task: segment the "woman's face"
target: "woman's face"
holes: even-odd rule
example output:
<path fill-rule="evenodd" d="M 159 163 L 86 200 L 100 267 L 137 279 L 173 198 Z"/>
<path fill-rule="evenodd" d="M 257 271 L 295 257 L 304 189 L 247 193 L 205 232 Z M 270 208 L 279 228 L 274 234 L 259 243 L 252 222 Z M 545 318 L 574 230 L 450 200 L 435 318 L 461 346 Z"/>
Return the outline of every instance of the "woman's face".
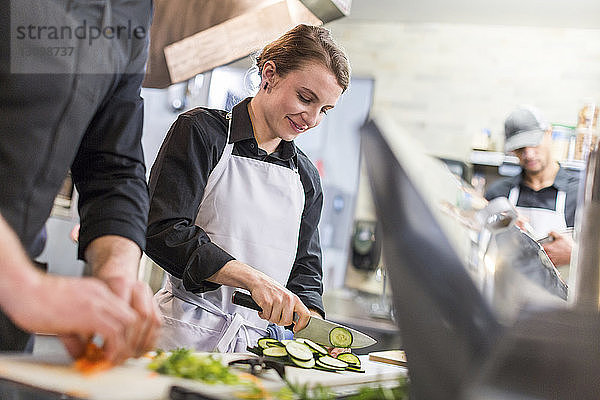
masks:
<path fill-rule="evenodd" d="M 274 65 L 269 61 L 263 69 L 263 86 L 267 82 L 267 89 L 264 98 L 265 102 L 264 109 L 265 120 L 272 136 L 288 141 L 295 139 L 298 135 L 318 125 L 329 110 L 334 107 L 342 93 L 342 87 L 338 84 L 335 76 L 328 68 L 317 62 L 308 63 L 300 69 L 290 71 L 283 78 L 274 72 L 269 75 L 269 71 Z"/>

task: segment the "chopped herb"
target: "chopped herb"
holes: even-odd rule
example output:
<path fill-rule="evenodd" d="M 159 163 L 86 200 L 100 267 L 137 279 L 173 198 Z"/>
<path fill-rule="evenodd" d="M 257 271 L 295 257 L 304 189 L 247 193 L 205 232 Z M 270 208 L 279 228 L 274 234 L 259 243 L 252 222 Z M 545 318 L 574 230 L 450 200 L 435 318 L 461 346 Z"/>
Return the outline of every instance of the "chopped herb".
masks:
<path fill-rule="evenodd" d="M 212 355 L 200 356 L 192 353 L 191 350 L 182 348 L 173 351 L 170 355 L 167 353 L 159 351 L 147 367 L 161 374 L 202 381 L 209 384 L 223 383 L 229 385 L 241 384 L 239 377 L 229 370 L 227 366 L 223 365 L 219 359 Z"/>

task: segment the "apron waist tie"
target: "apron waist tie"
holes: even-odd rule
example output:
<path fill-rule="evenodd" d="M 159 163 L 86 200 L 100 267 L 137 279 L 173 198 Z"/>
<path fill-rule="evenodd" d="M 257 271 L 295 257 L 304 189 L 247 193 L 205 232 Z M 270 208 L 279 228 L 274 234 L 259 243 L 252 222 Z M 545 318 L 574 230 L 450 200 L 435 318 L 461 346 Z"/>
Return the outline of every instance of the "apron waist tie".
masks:
<path fill-rule="evenodd" d="M 184 301 L 194 305 L 208 312 L 221 317 L 226 320 L 225 325 L 226 327 L 222 333 L 222 337 L 219 340 L 213 351 L 226 352 L 233 350 L 240 328 L 243 332 L 246 340 L 246 346 L 250 345 L 250 336 L 248 330 L 248 326 L 256 330 L 262 329 L 255 327 L 240 314 L 237 313 L 231 314 L 225 312 L 209 301 L 193 294 L 189 292 L 184 288 L 181 280 L 169 274 L 163 288 L 174 296 Z M 230 344 L 234 343 L 233 349 Z M 266 335 L 266 330 L 263 335 Z"/>
<path fill-rule="evenodd" d="M 248 321 L 246 321 L 239 313 L 234 313 L 232 320 L 227 322 L 227 327 L 223 333 L 221 338 L 216 345 L 214 350 L 222 353 L 230 351 L 232 343 L 237 339 L 238 333 L 241 328 L 245 336 L 246 341 L 246 345 L 250 345 L 250 340 L 247 328 Z M 230 315 L 227 315 L 228 319 L 230 319 Z"/>

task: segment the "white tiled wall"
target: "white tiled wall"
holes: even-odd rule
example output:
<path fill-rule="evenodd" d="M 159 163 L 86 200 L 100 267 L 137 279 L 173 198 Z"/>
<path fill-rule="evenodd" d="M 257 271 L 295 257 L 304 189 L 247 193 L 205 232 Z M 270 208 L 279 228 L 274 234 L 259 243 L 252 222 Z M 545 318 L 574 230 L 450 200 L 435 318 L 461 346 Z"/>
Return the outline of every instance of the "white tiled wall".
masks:
<path fill-rule="evenodd" d="M 401 126 L 423 141 L 433 154 L 465 159 L 470 149 L 473 136 L 479 134 L 484 127 L 490 129 L 499 148 L 503 142 L 503 119 L 517 104 L 530 104 L 538 106 L 551 122 L 575 125 L 578 110 L 588 98 L 600 103 L 600 30 L 567 29 L 438 24 L 356 23 L 342 20 L 328 25 L 336 38 L 347 50 L 355 75 L 375 77 L 374 106 L 390 112 Z"/>

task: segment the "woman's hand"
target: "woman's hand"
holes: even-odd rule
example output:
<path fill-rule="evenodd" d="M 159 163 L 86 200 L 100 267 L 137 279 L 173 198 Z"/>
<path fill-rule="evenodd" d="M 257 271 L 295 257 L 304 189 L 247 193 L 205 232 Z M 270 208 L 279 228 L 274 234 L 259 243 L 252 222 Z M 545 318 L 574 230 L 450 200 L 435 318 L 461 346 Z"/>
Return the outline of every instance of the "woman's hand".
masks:
<path fill-rule="evenodd" d="M 263 273 L 259 273 L 255 282 L 249 289 L 253 298 L 263 311 L 259 313 L 260 317 L 277 325 L 284 326 L 291 325 L 294 321 L 294 312 L 298 318 L 294 325 L 294 333 L 304 328 L 308 323 L 311 315 L 308 309 L 296 295 L 276 281 Z"/>
<path fill-rule="evenodd" d="M 256 303 L 264 310 L 258 314 L 261 318 L 280 326 L 284 326 L 291 325 L 294 321 L 294 312 L 298 317 L 294 327 L 294 332 L 301 330 L 307 325 L 310 318 L 310 313 L 308 309 L 297 296 L 275 280 L 264 273 L 255 269 L 248 265 L 237 260 L 231 260 L 224 265 L 220 270 L 207 279 L 208 281 L 224 285 L 241 288 L 248 290 Z"/>

